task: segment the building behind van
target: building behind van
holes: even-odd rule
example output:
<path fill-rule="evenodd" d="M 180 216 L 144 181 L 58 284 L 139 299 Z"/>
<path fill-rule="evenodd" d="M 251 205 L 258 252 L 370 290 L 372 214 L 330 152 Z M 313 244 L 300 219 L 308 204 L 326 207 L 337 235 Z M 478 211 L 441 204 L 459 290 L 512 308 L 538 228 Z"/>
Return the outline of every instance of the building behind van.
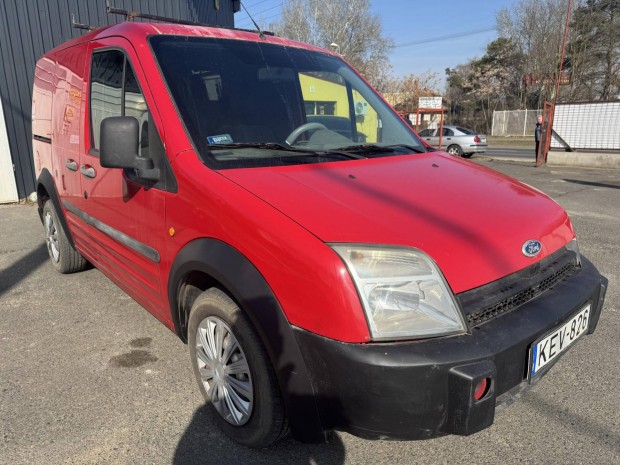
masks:
<path fill-rule="evenodd" d="M 82 35 L 87 31 L 72 26 L 72 15 L 77 23 L 99 27 L 116 24 L 125 20 L 123 16 L 107 13 L 106 0 L 82 0 L 78 2 L 70 0 L 2 0 L 0 9 L 0 203 L 13 202 L 25 198 L 35 190 L 35 178 L 32 152 L 30 119 L 34 70 L 37 58 L 62 43 Z M 239 0 L 221 0 L 217 2 L 198 0 L 150 0 L 146 2 L 135 2 L 130 0 L 113 0 L 107 3 L 119 9 L 133 10 L 138 3 L 142 13 L 169 17 L 206 24 L 232 27 L 234 23 L 234 13 L 240 9 Z M 144 21 L 136 17 L 135 22 Z"/>

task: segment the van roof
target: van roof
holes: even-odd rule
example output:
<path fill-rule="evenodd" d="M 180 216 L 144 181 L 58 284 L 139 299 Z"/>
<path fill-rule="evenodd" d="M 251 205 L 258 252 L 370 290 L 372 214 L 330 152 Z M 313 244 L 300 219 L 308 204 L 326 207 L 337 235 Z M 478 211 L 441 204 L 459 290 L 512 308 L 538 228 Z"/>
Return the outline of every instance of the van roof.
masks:
<path fill-rule="evenodd" d="M 168 35 L 223 38 L 259 42 L 264 42 L 290 46 L 323 52 L 323 53 L 334 54 L 332 51 L 315 46 L 275 36 L 266 35 L 262 39 L 257 32 L 236 29 L 217 27 L 186 25 L 169 23 L 135 22 L 126 21 L 121 23 L 100 28 L 66 42 L 49 51 L 45 55 L 82 43 L 113 36 L 123 37 L 135 44 L 145 42 L 150 35 Z"/>

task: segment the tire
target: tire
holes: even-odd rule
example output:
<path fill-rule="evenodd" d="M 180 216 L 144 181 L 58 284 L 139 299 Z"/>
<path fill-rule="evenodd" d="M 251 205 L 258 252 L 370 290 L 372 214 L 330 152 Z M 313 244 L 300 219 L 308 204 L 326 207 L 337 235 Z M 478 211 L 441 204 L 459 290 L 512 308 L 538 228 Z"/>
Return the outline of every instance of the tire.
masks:
<path fill-rule="evenodd" d="M 219 426 L 228 437 L 245 446 L 256 448 L 267 447 L 286 435 L 288 428 L 284 406 L 274 372 L 264 347 L 249 318 L 226 293 L 216 288 L 211 288 L 200 295 L 193 304 L 190 315 L 188 329 L 188 343 L 192 365 L 199 387 Z M 234 364 L 234 373 L 227 373 Z"/>
<path fill-rule="evenodd" d="M 463 156 L 463 152 L 460 146 L 456 145 L 451 145 L 447 148 L 447 152 L 453 155 L 458 156 Z"/>
<path fill-rule="evenodd" d="M 60 273 L 67 274 L 84 270 L 88 265 L 87 260 L 75 250 L 69 242 L 62 226 L 58 219 L 58 215 L 51 201 L 47 200 L 44 205 L 43 210 L 43 223 L 45 231 L 46 243 L 51 262 Z"/>

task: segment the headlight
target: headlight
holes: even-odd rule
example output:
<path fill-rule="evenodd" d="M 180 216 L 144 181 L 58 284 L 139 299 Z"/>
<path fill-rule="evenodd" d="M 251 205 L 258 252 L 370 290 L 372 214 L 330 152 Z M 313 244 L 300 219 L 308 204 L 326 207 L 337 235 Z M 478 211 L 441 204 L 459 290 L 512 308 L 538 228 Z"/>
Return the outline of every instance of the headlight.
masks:
<path fill-rule="evenodd" d="M 577 238 L 575 238 L 566 245 L 566 249 L 572 251 L 576 254 L 576 262 L 577 266 L 581 267 L 581 262 L 580 253 L 578 245 Z"/>
<path fill-rule="evenodd" d="M 427 255 L 416 249 L 381 246 L 346 244 L 331 244 L 331 246 L 345 262 L 358 290 L 367 319 L 373 340 L 384 340 L 422 338 L 466 332 L 465 321 L 452 293 L 437 266 Z"/>

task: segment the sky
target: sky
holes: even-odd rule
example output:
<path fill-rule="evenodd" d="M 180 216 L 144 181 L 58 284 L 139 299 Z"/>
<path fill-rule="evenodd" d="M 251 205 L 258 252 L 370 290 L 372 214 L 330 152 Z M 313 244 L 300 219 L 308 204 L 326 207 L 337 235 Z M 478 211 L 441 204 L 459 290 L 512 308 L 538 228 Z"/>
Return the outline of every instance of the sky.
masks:
<path fill-rule="evenodd" d="M 395 47 L 389 56 L 393 69 L 393 73 L 396 77 L 411 74 L 420 74 L 428 70 L 439 73 L 442 87 L 445 80 L 445 69 L 465 63 L 472 58 L 482 56 L 488 43 L 498 37 L 495 27 L 496 14 L 502 7 L 511 7 L 517 0 L 370 0 L 372 12 L 380 17 L 385 35 L 394 41 Z M 245 6 L 259 24 L 268 25 L 281 19 L 281 3 L 287 0 L 242 0 Z M 252 28 L 252 24 L 243 8 L 235 16 L 235 27 Z"/>

